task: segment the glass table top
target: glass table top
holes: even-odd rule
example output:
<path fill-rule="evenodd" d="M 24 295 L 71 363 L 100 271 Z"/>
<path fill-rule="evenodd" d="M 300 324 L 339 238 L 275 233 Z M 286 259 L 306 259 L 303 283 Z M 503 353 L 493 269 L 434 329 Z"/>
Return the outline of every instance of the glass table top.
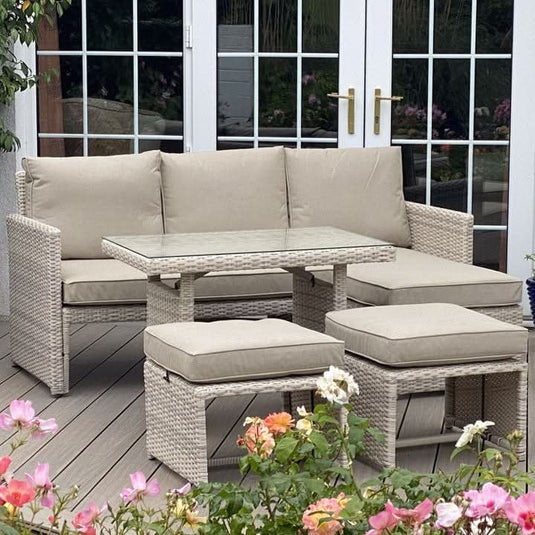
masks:
<path fill-rule="evenodd" d="M 310 227 L 304 228 L 233 231 L 201 233 L 187 233 L 175 234 L 105 237 L 103 239 L 150 259 L 174 257 L 261 253 L 293 251 L 382 246 L 388 246 L 392 244 L 383 241 L 332 227 Z"/>

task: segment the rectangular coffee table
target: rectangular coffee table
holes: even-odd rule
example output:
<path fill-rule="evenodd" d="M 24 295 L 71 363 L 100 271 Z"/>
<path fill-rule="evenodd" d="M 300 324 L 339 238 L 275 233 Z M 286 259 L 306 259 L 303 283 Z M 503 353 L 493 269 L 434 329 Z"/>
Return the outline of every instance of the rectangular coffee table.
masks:
<path fill-rule="evenodd" d="M 294 303 L 294 321 L 305 326 L 322 330 L 323 314 L 330 310 L 346 309 L 347 305 L 346 277 L 348 264 L 353 263 L 393 261 L 395 257 L 395 250 L 392 245 L 382 241 L 331 227 L 311 227 L 305 228 L 254 230 L 217 232 L 108 237 L 103 238 L 102 247 L 106 254 L 142 271 L 148 276 L 147 305 L 147 324 L 153 324 L 180 321 L 194 321 L 194 280 L 210 272 L 278 268 L 282 268 L 293 273 Z M 333 285 L 327 284 L 315 278 L 305 267 L 333 265 Z M 161 275 L 180 274 L 175 290 L 161 282 Z"/>

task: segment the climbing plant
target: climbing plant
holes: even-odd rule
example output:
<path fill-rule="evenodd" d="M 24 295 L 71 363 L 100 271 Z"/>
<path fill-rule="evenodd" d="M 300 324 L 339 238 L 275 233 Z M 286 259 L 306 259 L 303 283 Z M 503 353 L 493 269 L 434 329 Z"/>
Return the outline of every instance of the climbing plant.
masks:
<path fill-rule="evenodd" d="M 70 6 L 72 0 L 0 0 L 0 152 L 7 152 L 12 151 L 20 147 L 20 141 L 15 134 L 5 126 L 2 117 L 2 110 L 13 102 L 16 93 L 34 86 L 38 81 L 38 77 L 25 62 L 16 57 L 14 53 L 14 46 L 17 41 L 29 45 L 37 40 L 39 25 L 43 19 L 53 25 L 56 15 L 61 16 L 66 8 Z M 46 78 L 50 73 L 42 75 Z"/>

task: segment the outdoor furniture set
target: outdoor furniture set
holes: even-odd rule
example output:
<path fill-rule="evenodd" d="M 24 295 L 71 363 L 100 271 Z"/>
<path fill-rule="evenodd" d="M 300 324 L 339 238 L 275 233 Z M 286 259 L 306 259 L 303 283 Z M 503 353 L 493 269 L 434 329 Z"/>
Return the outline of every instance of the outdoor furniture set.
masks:
<path fill-rule="evenodd" d="M 472 266 L 473 217 L 465 214 L 403 201 L 400 153 L 397 148 L 291 150 L 272 148 L 174 155 L 153 151 L 139 155 L 81 158 L 28 158 L 17 178 L 18 214 L 8 216 L 12 360 L 47 384 L 55 395 L 69 390 L 69 332 L 71 323 L 146 320 L 151 326 L 145 331 L 148 451 L 194 482 L 208 477 L 204 445 L 197 458 L 186 444 L 201 426 L 200 441 L 204 435 L 204 400 L 208 397 L 270 391 L 289 392 L 285 398 L 289 408 L 306 399 L 318 375 L 331 364 L 344 366 L 356 374 L 363 391 L 380 397 L 371 402 L 363 395 L 358 410 L 387 432 L 388 441 L 371 455 L 381 465 L 395 462 L 395 402 L 398 392 L 433 389 L 446 378 L 448 428 L 483 416 L 497 420 L 496 435 L 503 438 L 512 428 L 525 428 L 527 333 L 520 325 L 522 281 L 505 274 Z M 286 314 L 291 311 L 296 325 L 280 321 L 195 323 L 191 320 Z M 303 340 L 310 340 L 312 364 L 296 370 L 288 348 L 301 355 Z M 178 427 L 165 430 L 171 419 Z M 278 346 L 269 347 L 269 340 L 279 340 Z M 216 365 L 210 354 L 220 354 Z"/>

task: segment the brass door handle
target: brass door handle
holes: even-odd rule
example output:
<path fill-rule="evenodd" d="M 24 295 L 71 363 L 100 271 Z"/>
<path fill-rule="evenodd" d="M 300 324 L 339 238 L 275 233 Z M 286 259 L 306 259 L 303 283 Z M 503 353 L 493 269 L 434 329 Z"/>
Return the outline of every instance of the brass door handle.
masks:
<path fill-rule="evenodd" d="M 348 95 L 343 95 L 336 93 L 328 93 L 326 97 L 348 100 L 348 134 L 354 134 L 355 130 L 355 88 L 348 88 Z"/>
<path fill-rule="evenodd" d="M 381 89 L 376 87 L 375 92 L 374 115 L 374 134 L 380 134 L 380 115 L 381 101 L 385 101 L 398 102 L 403 100 L 404 96 L 381 96 Z"/>

